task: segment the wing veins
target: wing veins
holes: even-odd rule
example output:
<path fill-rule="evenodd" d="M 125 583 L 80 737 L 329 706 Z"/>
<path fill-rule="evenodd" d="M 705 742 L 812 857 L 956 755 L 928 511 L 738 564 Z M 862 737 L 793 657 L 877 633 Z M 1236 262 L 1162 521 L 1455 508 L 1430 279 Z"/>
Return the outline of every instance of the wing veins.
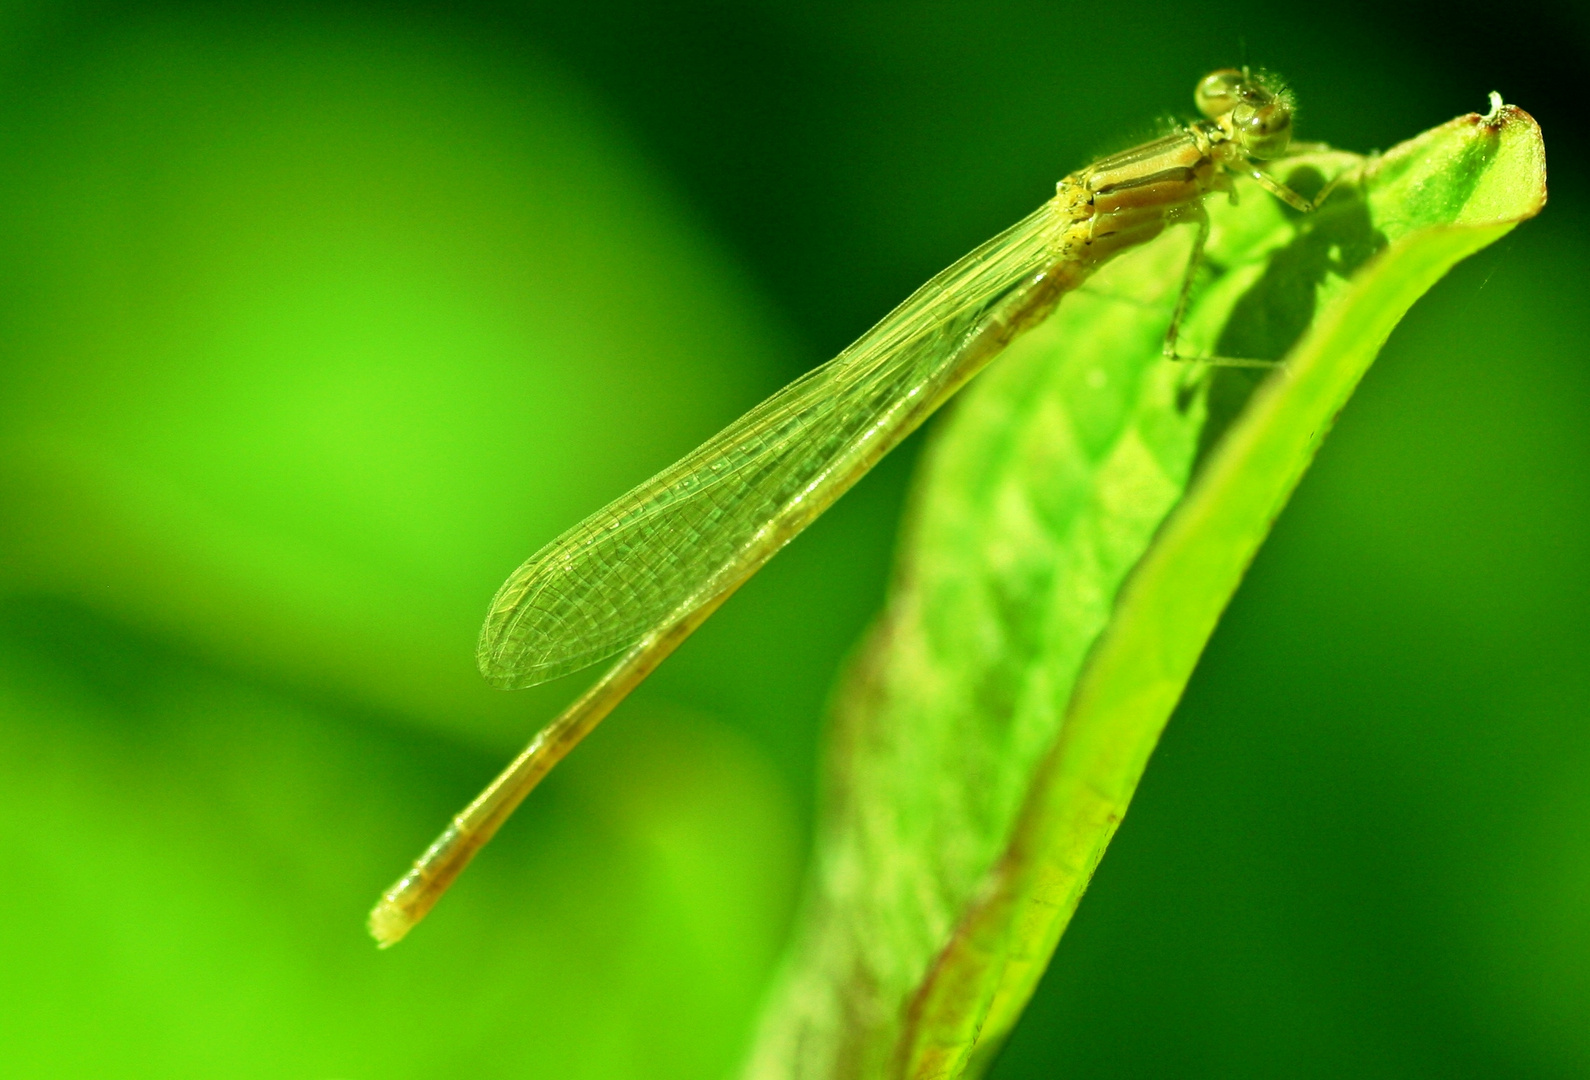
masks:
<path fill-rule="evenodd" d="M 932 279 L 838 357 L 795 380 L 675 463 L 551 541 L 513 573 L 493 600 L 477 654 L 483 674 L 500 686 L 528 686 L 571 672 L 619 651 L 665 620 L 701 605 L 744 580 L 820 513 L 937 404 L 934 388 L 955 373 L 957 360 L 1000 302 L 1051 259 L 1052 204 L 1047 204 Z"/>

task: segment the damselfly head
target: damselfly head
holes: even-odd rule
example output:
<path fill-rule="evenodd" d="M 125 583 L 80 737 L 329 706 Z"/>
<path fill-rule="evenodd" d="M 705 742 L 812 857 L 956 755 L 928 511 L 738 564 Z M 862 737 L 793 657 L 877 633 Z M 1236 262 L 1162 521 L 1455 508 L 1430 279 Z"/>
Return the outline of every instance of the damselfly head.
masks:
<path fill-rule="evenodd" d="M 1290 92 L 1273 80 L 1244 68 L 1215 71 L 1201 80 L 1195 92 L 1195 101 L 1201 113 L 1209 119 L 1218 122 L 1246 156 L 1261 160 L 1277 157 L 1285 153 L 1291 137 L 1293 104 Z"/>

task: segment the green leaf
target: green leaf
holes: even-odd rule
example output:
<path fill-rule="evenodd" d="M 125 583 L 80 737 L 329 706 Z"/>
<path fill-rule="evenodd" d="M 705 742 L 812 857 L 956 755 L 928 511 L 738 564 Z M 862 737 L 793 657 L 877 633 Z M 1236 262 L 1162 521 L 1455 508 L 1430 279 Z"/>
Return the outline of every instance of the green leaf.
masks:
<path fill-rule="evenodd" d="M 1489 116 L 1466 115 L 1368 161 L 1339 153 L 1290 160 L 1285 180 L 1313 192 L 1335 173 L 1347 180 L 1316 215 L 1299 215 L 1245 183 L 1239 204 L 1214 206 L 1209 255 L 1183 338 L 1205 353 L 1287 360 L 1263 381 L 1246 371 L 1162 362 L 1158 353 L 1191 237 L 1167 237 L 1116 261 L 978 381 L 938 433 L 921 473 L 891 600 L 837 700 L 825 811 L 807 906 L 782 981 L 765 1015 L 747 1074 L 754 1077 L 951 1077 L 984 1071 L 1027 1002 L 1129 802 L 1150 755 L 1227 601 L 1332 423 L 1398 320 L 1450 267 L 1540 210 L 1546 196 L 1540 130 L 1526 113 L 1498 104 Z"/>

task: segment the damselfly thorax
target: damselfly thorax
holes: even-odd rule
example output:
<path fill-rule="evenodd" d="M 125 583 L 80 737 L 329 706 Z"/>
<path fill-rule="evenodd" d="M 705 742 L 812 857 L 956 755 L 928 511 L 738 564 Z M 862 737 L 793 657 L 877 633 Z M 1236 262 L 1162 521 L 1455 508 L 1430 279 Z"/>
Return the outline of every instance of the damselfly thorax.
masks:
<path fill-rule="evenodd" d="M 1204 197 L 1215 190 L 1231 190 L 1230 177 L 1215 157 L 1215 145 L 1205 132 L 1193 127 L 1102 160 L 1058 182 L 1056 198 L 1057 212 L 1066 222 L 1059 253 L 1060 258 L 1098 265 L 1117 253 L 1155 238 L 1167 225 L 1202 217 Z"/>
<path fill-rule="evenodd" d="M 1329 187 L 1315 200 L 1306 199 L 1267 173 L 1262 162 L 1291 153 L 1291 95 L 1243 70 L 1229 69 L 1210 74 L 1200 83 L 1195 98 L 1205 117 L 1161 138 L 1104 158 L 1059 181 L 1054 201 L 1056 262 L 1077 267 L 1072 278 L 1084 277 L 1116 255 L 1152 240 L 1171 224 L 1192 223 L 1198 227 L 1177 305 L 1166 331 L 1164 354 L 1174 360 L 1192 359 L 1229 366 L 1271 366 L 1274 361 L 1218 357 L 1182 357 L 1176 349 L 1179 330 L 1210 227 L 1204 199 L 1219 191 L 1234 197 L 1233 175 L 1245 175 L 1292 208 L 1309 213 L 1330 194 Z"/>

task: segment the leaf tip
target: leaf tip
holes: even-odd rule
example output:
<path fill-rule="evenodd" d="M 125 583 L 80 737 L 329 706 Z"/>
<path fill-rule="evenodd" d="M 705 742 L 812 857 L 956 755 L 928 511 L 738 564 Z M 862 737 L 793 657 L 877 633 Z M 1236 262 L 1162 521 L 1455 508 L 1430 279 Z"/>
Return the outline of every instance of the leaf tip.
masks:
<path fill-rule="evenodd" d="M 1538 214 L 1547 202 L 1547 174 L 1543 135 L 1537 121 L 1529 113 L 1515 105 L 1505 103 L 1499 91 L 1492 91 L 1489 96 L 1490 109 L 1483 115 L 1471 114 L 1463 118 L 1497 143 L 1496 165 L 1489 169 L 1475 196 L 1485 193 L 1493 198 L 1475 198 L 1476 209 L 1483 208 L 1501 219 L 1523 220 Z"/>

